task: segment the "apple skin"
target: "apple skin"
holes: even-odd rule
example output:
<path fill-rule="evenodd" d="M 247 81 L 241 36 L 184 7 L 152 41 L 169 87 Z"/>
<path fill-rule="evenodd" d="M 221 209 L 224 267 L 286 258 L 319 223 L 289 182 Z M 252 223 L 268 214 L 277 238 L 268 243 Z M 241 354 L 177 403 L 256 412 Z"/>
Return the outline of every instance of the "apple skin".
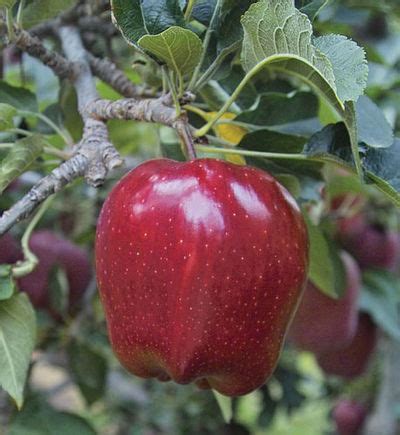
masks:
<path fill-rule="evenodd" d="M 261 386 L 272 373 L 277 363 L 285 334 L 302 293 L 306 278 L 308 259 L 308 237 L 302 216 L 293 198 L 272 176 L 260 170 L 213 159 L 199 159 L 184 164 L 161 158 L 146 162 L 132 171 L 115 186 L 104 205 L 98 221 L 96 245 L 96 264 L 98 284 L 105 311 L 112 348 L 124 367 L 137 376 L 165 381 L 171 379 L 180 384 L 195 382 L 201 388 L 213 388 L 225 395 L 234 396 L 245 394 Z"/>
<path fill-rule="evenodd" d="M 397 233 L 369 223 L 364 214 L 358 214 L 350 218 L 343 219 L 338 225 L 338 238 L 343 247 L 354 256 L 362 269 L 369 268 L 380 268 L 389 270 L 393 270 L 396 266 L 400 251 L 400 239 Z"/>
<path fill-rule="evenodd" d="M 72 314 L 76 309 L 92 277 L 92 268 L 87 253 L 82 249 L 68 240 L 63 238 L 48 230 L 41 230 L 32 234 L 29 244 L 32 251 L 39 259 L 39 264 L 33 272 L 19 280 L 20 289 L 28 294 L 34 306 L 48 311 L 52 311 L 50 297 L 50 289 L 48 288 L 51 271 L 56 267 L 61 267 L 65 272 L 69 286 L 69 313 Z"/>
<path fill-rule="evenodd" d="M 22 252 L 14 238 L 10 234 L 6 234 L 0 237 L 0 264 L 13 264 L 22 259 Z"/>
<path fill-rule="evenodd" d="M 352 379 L 362 375 L 366 371 L 370 359 L 376 347 L 377 337 L 377 329 L 369 315 L 365 313 L 360 313 L 356 335 L 348 346 L 342 349 L 336 351 L 320 354 L 317 358 L 318 363 L 322 370 L 327 374 L 340 376 L 347 379 Z"/>
<path fill-rule="evenodd" d="M 336 428 L 339 435 L 355 435 L 360 434 L 367 415 L 367 411 L 366 407 L 362 404 L 356 401 L 345 399 L 343 399 L 338 402 L 334 408 L 332 415 L 335 422 Z"/>
<path fill-rule="evenodd" d="M 356 332 L 358 320 L 358 297 L 360 292 L 361 282 L 361 274 L 358 266 L 355 260 L 347 253 L 343 251 L 340 254 L 344 265 L 346 276 L 346 287 L 343 296 L 339 299 L 334 299 L 324 294 L 319 290 L 309 281 L 301 302 L 289 331 L 289 339 L 297 348 L 318 354 L 347 346 L 353 338 Z"/>

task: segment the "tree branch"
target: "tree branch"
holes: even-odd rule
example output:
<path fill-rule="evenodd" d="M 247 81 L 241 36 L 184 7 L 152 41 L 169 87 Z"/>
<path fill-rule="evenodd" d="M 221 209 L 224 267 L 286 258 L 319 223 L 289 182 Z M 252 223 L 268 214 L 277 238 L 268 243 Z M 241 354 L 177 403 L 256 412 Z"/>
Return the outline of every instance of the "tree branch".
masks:
<path fill-rule="evenodd" d="M 40 60 L 44 64 L 51 68 L 56 75 L 62 79 L 67 78 L 73 80 L 77 72 L 75 64 L 69 61 L 59 54 L 47 49 L 39 38 L 30 35 L 28 32 L 15 27 L 14 31 L 16 39 L 12 42 L 21 50 Z M 7 27 L 4 22 L 0 22 L 0 35 L 7 31 Z"/>
<path fill-rule="evenodd" d="M 58 32 L 68 61 L 78 66 L 77 71 L 73 81 L 77 92 L 79 110 L 84 121 L 84 133 L 81 141 L 76 148 L 74 156 L 54 170 L 35 185 L 30 192 L 0 217 L 0 234 L 5 233 L 16 223 L 25 218 L 29 217 L 33 212 L 47 197 L 61 189 L 78 177 L 84 176 L 88 183 L 97 187 L 103 183 L 108 171 L 122 164 L 122 160 L 109 140 L 106 125 L 101 121 L 89 117 L 85 107 L 97 99 L 98 95 L 89 64 L 86 58 L 86 52 L 82 44 L 79 32 L 74 26 L 60 27 Z"/>
<path fill-rule="evenodd" d="M 175 108 L 171 107 L 171 97 L 168 95 L 155 99 L 139 99 L 131 98 L 114 101 L 108 100 L 100 100 L 94 101 L 86 107 L 86 116 L 105 121 L 111 119 L 130 120 L 134 120 L 157 123 L 176 128 L 176 122 L 180 120 L 176 112 Z"/>
<path fill-rule="evenodd" d="M 61 76 L 69 72 L 66 76 L 73 81 L 78 98 L 78 108 L 84 122 L 84 131 L 82 139 L 75 148 L 73 157 L 62 164 L 37 183 L 30 192 L 0 217 L 0 235 L 6 232 L 16 223 L 30 216 L 47 197 L 63 188 L 75 179 L 83 176 L 90 185 L 97 187 L 103 183 L 109 171 L 122 164 L 122 160 L 114 147 L 110 142 L 105 122 L 110 119 L 135 120 L 162 124 L 175 129 L 186 149 L 189 158 L 195 158 L 192 129 L 189 123 L 185 112 L 178 116 L 176 110 L 172 105 L 171 96 L 167 95 L 157 98 L 129 98 L 116 101 L 100 100 L 92 73 L 92 69 L 97 75 L 124 95 L 136 96 L 138 90 L 121 71 L 108 61 L 96 59 L 85 50 L 79 31 L 75 26 L 61 26 L 57 31 L 66 58 L 60 55 L 46 51 L 39 39 L 33 37 L 25 32 L 19 43 L 21 48 L 35 55 Z M 193 99 L 193 94 L 186 94 L 182 104 Z"/>
<path fill-rule="evenodd" d="M 107 59 L 101 59 L 96 57 L 90 53 L 88 53 L 88 59 L 93 73 L 103 81 L 109 85 L 120 94 L 126 98 L 145 97 L 150 97 L 154 96 L 154 93 L 142 86 L 137 86 L 120 70 L 117 67 L 114 63 Z"/>

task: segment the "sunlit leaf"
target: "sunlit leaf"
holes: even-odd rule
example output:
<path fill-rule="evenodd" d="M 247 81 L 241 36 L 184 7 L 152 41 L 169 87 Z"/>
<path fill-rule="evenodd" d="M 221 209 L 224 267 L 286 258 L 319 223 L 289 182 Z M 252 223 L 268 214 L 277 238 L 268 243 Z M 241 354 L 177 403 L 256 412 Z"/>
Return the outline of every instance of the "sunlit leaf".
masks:
<path fill-rule="evenodd" d="M 193 31 L 174 26 L 157 35 L 145 35 L 138 41 L 138 45 L 147 52 L 163 63 L 166 63 L 169 68 L 181 77 L 192 72 L 200 60 L 202 49 L 202 43 L 199 37 Z"/>
<path fill-rule="evenodd" d="M 138 46 L 139 39 L 146 35 L 156 35 L 164 31 L 173 26 L 185 27 L 186 25 L 181 7 L 178 0 L 111 0 L 111 4 L 113 20 L 128 43 Z"/>
<path fill-rule="evenodd" d="M 26 294 L 20 293 L 7 300 L 0 302 L 0 386 L 11 395 L 16 402 L 19 408 L 22 406 L 23 398 L 23 392 L 32 351 L 34 347 L 36 334 L 36 323 L 35 314 L 33 309 Z"/>

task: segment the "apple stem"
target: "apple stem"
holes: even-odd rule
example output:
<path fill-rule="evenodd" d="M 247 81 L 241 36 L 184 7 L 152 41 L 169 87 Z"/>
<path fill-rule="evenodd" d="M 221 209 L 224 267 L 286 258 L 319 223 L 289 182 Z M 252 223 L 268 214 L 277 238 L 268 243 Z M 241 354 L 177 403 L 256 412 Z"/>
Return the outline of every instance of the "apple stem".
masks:
<path fill-rule="evenodd" d="M 197 157 L 193 138 L 192 134 L 191 129 L 186 119 L 181 119 L 176 122 L 176 129 L 180 138 L 186 154 L 189 160 L 195 160 Z"/>

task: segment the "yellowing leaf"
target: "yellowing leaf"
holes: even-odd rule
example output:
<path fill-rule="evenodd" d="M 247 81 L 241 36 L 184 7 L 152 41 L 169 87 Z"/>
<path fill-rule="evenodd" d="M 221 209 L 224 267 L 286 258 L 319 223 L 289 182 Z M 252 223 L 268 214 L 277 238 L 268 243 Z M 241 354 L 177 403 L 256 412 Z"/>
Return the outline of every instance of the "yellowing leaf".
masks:
<path fill-rule="evenodd" d="M 217 136 L 218 137 L 234 145 L 239 144 L 242 139 L 248 132 L 245 128 L 235 125 L 227 123 L 220 123 L 214 126 L 214 130 Z M 245 165 L 246 161 L 244 157 L 236 154 L 227 154 L 226 158 L 229 162 L 234 163 L 240 165 Z M 205 112 L 196 108 L 196 113 L 202 117 L 207 122 L 211 120 L 216 114 L 216 112 Z M 232 120 L 236 118 L 236 114 L 228 112 L 226 112 L 220 119 Z"/>
<path fill-rule="evenodd" d="M 220 123 L 214 127 L 214 129 L 218 137 L 227 141 L 235 145 L 237 145 L 247 133 L 247 130 L 242 127 L 235 125 L 227 123 Z M 236 118 L 236 114 L 230 113 L 228 112 L 223 115 L 221 119 L 232 120 Z M 211 112 L 207 114 L 209 119 L 215 116 L 216 112 Z"/>
<path fill-rule="evenodd" d="M 233 144 L 233 145 L 237 145 L 246 134 L 247 130 L 242 127 L 236 125 L 230 124 L 226 124 L 220 123 L 214 127 L 215 132 L 218 137 L 227 141 Z M 240 165 L 245 165 L 246 161 L 244 157 L 236 154 L 229 154 L 225 156 L 229 162 L 234 163 Z M 237 115 L 228 112 L 223 115 L 221 119 L 226 119 L 233 120 Z M 211 112 L 208 114 L 210 118 L 216 114 L 213 112 Z"/>

